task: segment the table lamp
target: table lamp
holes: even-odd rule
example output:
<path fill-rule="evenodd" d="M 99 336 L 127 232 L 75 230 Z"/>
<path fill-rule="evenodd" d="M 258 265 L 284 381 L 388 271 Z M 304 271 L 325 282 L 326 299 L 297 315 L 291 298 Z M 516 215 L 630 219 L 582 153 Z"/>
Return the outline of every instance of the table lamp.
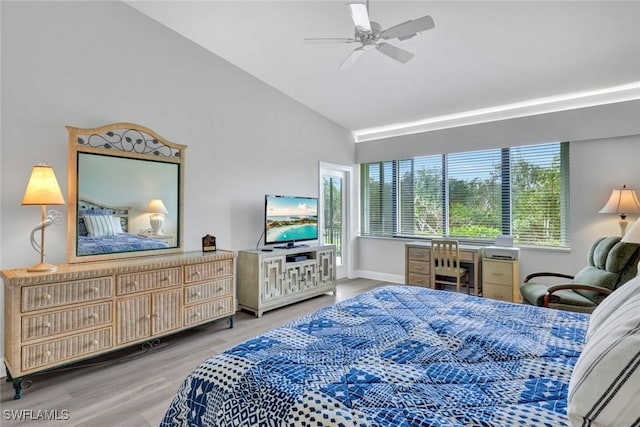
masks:
<path fill-rule="evenodd" d="M 61 205 L 65 203 L 64 199 L 54 172 L 52 167 L 43 162 L 33 167 L 31 175 L 22 201 L 22 205 L 41 205 L 42 221 L 33 231 L 31 235 L 31 243 L 35 250 L 40 253 L 40 262 L 26 270 L 30 272 L 48 272 L 57 270 L 57 266 L 51 264 L 45 263 L 45 252 L 44 248 L 45 236 L 45 227 L 58 222 L 60 218 L 60 214 L 56 212 L 57 215 L 46 215 L 46 205 Z M 41 237 L 39 246 L 35 241 L 33 235 L 39 228 L 41 232 Z"/>
<path fill-rule="evenodd" d="M 149 219 L 153 234 L 158 235 L 163 235 L 164 216 L 168 211 L 165 206 L 161 199 L 152 199 L 148 205 L 146 211 L 150 214 Z"/>
<path fill-rule="evenodd" d="M 620 215 L 619 223 L 621 230 L 621 236 L 624 236 L 628 222 L 626 219 L 627 214 L 634 213 L 640 213 L 640 201 L 633 189 L 628 189 L 624 184 L 622 189 L 614 189 L 608 201 L 605 205 L 598 213 L 615 213 Z"/>

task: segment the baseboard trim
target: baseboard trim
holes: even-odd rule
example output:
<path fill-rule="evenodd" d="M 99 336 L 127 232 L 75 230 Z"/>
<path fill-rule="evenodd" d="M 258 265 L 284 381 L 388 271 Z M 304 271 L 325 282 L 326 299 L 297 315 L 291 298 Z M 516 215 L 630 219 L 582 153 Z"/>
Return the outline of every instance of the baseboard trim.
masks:
<path fill-rule="evenodd" d="M 360 270 L 356 270 L 354 276 L 367 279 L 377 280 L 394 283 L 403 284 L 405 280 L 403 275 L 399 275 L 387 274 L 374 271 Z"/>

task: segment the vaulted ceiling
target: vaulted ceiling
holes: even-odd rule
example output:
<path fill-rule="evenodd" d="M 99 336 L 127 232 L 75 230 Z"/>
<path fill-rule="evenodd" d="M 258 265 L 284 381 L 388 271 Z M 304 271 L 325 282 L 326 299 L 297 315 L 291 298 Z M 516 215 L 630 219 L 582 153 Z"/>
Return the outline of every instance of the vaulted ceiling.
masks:
<path fill-rule="evenodd" d="M 640 98 L 640 1 L 370 1 L 369 16 L 384 28 L 426 15 L 433 17 L 436 26 L 411 40 L 389 42 L 416 55 L 404 65 L 374 50 L 366 51 L 351 69 L 339 71 L 340 64 L 358 44 L 305 44 L 302 39 L 314 37 L 353 37 L 354 29 L 347 1 L 300 0 L 296 1 L 130 1 L 126 3 L 356 134 L 386 126 L 454 119 L 470 115 L 492 117 L 508 110 L 523 115 L 536 113 L 541 108 L 570 108 L 575 99 L 599 103 Z"/>

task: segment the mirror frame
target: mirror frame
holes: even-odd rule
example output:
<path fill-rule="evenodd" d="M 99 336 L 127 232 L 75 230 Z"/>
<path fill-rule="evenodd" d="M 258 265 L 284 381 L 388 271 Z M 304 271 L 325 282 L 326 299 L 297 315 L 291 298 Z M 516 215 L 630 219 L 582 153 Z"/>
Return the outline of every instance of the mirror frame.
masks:
<path fill-rule="evenodd" d="M 140 125 L 129 123 L 116 123 L 94 128 L 78 128 L 70 126 L 65 126 L 68 132 L 68 220 L 67 263 L 79 263 L 129 258 L 145 257 L 155 255 L 183 252 L 184 192 L 184 159 L 186 146 L 170 142 L 152 130 Z M 178 164 L 178 230 L 176 242 L 176 246 L 171 248 L 77 256 L 78 195 L 78 153 L 91 153 L 115 157 L 146 160 L 169 163 Z M 135 140 L 128 136 L 128 131 L 142 137 Z"/>

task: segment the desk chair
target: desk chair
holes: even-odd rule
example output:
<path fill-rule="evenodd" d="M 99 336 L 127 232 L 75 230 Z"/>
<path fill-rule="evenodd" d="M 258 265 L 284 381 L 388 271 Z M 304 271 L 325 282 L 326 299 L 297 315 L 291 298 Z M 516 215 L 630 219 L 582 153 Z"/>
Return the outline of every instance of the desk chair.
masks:
<path fill-rule="evenodd" d="M 438 285 L 448 285 L 456 284 L 456 293 L 460 291 L 461 284 L 465 284 L 468 294 L 470 287 L 469 270 L 460 266 L 460 258 L 458 241 L 445 239 L 432 239 L 431 244 L 431 267 L 432 289 L 438 289 Z"/>

